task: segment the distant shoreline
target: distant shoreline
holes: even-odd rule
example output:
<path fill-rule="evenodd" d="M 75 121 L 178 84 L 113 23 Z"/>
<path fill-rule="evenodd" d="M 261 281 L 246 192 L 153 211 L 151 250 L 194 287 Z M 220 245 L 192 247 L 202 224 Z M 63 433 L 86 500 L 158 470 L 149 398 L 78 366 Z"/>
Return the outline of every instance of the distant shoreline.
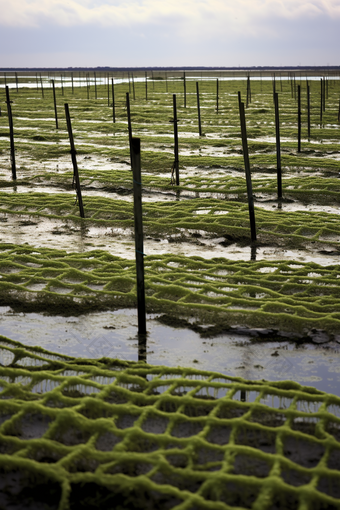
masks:
<path fill-rule="evenodd" d="M 126 67 L 42 67 L 8 67 L 0 68 L 0 72 L 11 72 L 15 71 L 26 72 L 37 72 L 62 71 L 66 72 L 79 71 L 108 72 L 159 71 L 213 71 L 227 71 L 234 72 L 251 71 L 266 72 L 293 71 L 297 72 L 302 71 L 340 71 L 340 66 L 331 66 L 328 65 L 324 66 L 262 66 L 240 67 L 212 67 L 202 66 L 164 67 L 157 66 L 139 67 L 134 66 Z"/>

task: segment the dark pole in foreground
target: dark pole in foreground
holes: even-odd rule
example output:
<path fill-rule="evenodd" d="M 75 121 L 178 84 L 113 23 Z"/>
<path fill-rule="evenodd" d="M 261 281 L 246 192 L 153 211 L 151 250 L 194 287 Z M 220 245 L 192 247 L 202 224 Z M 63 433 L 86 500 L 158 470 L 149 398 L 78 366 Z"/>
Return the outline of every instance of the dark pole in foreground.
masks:
<path fill-rule="evenodd" d="M 172 170 L 171 182 L 173 185 L 173 171 L 175 171 L 176 179 L 176 185 L 179 186 L 179 165 L 178 144 L 178 124 L 177 113 L 176 96 L 177 95 L 173 94 L 173 112 L 174 134 L 174 153 L 175 159 Z"/>
<path fill-rule="evenodd" d="M 58 129 L 58 118 L 57 109 L 56 98 L 55 87 L 55 83 L 53 79 L 52 81 L 53 91 L 54 107 L 55 115 L 56 129 Z"/>
<path fill-rule="evenodd" d="M 197 81 L 196 83 L 196 88 L 197 102 L 198 116 L 198 120 L 199 136 L 202 136 L 201 123 L 200 107 L 199 90 L 199 85 Z"/>
<path fill-rule="evenodd" d="M 298 85 L 298 152 L 301 152 L 301 87 L 302 86 Z"/>
<path fill-rule="evenodd" d="M 247 188 L 248 202 L 250 223 L 251 229 L 251 242 L 256 241 L 256 229 L 254 207 L 253 198 L 251 177 L 249 159 L 247 140 L 246 127 L 244 107 L 244 103 L 241 100 L 241 95 L 239 91 L 238 93 L 239 106 L 241 129 L 242 139 L 243 153 L 245 168 Z"/>
<path fill-rule="evenodd" d="M 6 86 L 6 98 L 8 117 L 9 122 L 10 140 L 11 161 L 12 171 L 12 179 L 16 181 L 16 170 L 15 153 L 14 140 L 13 121 L 12 116 L 11 103 L 9 93 L 9 89 L 7 85 Z"/>
<path fill-rule="evenodd" d="M 280 129 L 279 116 L 278 93 L 276 92 L 274 93 L 275 113 L 276 135 L 276 141 L 277 163 L 277 178 L 278 198 L 281 199 L 282 197 L 282 181 L 281 162 L 280 139 Z"/>
<path fill-rule="evenodd" d="M 74 173 L 73 178 L 73 183 L 75 184 L 80 214 L 81 218 L 85 218 L 84 212 L 80 184 L 78 168 L 77 164 L 76 153 L 73 136 L 68 104 L 65 104 L 65 112 L 68 132 L 71 150 L 71 155 L 73 166 Z"/>
<path fill-rule="evenodd" d="M 139 138 L 138 138 L 132 138 L 131 143 L 132 168 L 133 172 L 134 207 L 135 231 L 136 266 L 137 278 L 137 296 L 138 318 L 138 335 L 144 335 L 147 333 L 146 326 L 145 294 L 144 275 L 144 262 L 143 233 L 142 210 L 142 204 L 141 197 L 142 193 L 141 174 L 140 140 Z"/>

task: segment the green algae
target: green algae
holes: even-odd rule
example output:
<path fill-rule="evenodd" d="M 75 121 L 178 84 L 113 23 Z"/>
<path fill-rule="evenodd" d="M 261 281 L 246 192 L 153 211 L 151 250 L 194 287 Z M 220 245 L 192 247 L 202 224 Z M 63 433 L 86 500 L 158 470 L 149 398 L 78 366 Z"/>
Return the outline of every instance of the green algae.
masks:
<path fill-rule="evenodd" d="M 252 381 L 196 369 L 163 367 L 104 358 L 93 360 L 68 357 L 38 348 L 29 348 L 1 336 L 0 341 L 0 457 L 3 477 L 20 472 L 25 477 L 16 485 L 16 494 L 21 497 L 23 487 L 54 490 L 58 510 L 85 506 L 91 493 L 91 504 L 105 508 L 132 506 L 136 508 L 175 508 L 181 510 L 194 507 L 227 509 L 236 504 L 238 508 L 249 508 L 250 497 L 254 508 L 265 508 L 274 504 L 278 495 L 281 501 L 294 499 L 296 508 L 300 510 L 307 508 L 339 507 L 339 495 L 332 485 L 338 483 L 339 420 L 338 413 L 340 402 L 338 397 L 289 381 L 270 383 L 266 381 Z M 38 494 L 36 489 L 32 496 L 33 502 Z M 293 473 L 294 482 L 289 477 L 289 472 Z"/>
<path fill-rule="evenodd" d="M 322 329 L 337 335 L 340 330 L 339 300 L 340 296 L 339 265 L 323 267 L 313 263 L 299 264 L 284 262 L 234 262 L 223 259 L 205 260 L 199 257 L 190 257 L 164 255 L 145 257 L 145 279 L 147 311 L 161 313 L 184 319 L 194 317 L 197 324 L 215 324 L 214 331 L 226 331 L 236 325 L 267 328 L 303 335 L 313 328 Z M 135 264 L 99 250 L 79 254 L 49 249 L 40 249 L 2 244 L 0 258 L 0 302 L 21 311 L 44 311 L 52 314 L 75 315 L 93 310 L 104 310 L 136 306 Z M 40 290 L 34 290 L 38 284 Z"/>

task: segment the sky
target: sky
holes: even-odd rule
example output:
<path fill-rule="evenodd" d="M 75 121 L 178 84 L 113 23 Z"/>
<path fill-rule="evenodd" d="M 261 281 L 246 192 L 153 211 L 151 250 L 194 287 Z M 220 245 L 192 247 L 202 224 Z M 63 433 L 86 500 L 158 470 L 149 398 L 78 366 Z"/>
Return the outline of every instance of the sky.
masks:
<path fill-rule="evenodd" d="M 88 67 L 107 66 L 114 67 L 175 66 L 221 66 L 225 67 L 270 66 L 340 65 L 340 0 L 105 0 L 0 0 L 0 67 Z"/>

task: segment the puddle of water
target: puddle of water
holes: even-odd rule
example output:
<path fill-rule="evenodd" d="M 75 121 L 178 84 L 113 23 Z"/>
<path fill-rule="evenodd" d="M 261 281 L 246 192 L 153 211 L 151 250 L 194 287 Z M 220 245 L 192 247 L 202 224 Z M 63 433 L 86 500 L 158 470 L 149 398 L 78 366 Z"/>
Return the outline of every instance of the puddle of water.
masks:
<path fill-rule="evenodd" d="M 340 395 L 340 345 L 333 342 L 328 344 L 326 349 L 318 345 L 307 344 L 300 346 L 286 342 L 268 342 L 257 345 L 249 342 L 249 337 L 229 334 L 210 339 L 203 339 L 195 332 L 185 329 L 176 329 L 161 325 L 151 314 L 147 319 L 147 362 L 155 365 L 182 366 L 220 372 L 225 375 L 242 377 L 254 380 L 266 379 L 271 381 L 284 380 L 292 380 L 325 391 Z M 13 313 L 8 307 L 1 307 L 0 312 L 0 334 L 30 346 L 39 346 L 57 353 L 80 357 L 92 358 L 109 357 L 137 361 L 139 357 L 136 310 L 120 310 L 112 312 L 93 313 L 78 317 L 45 316 L 38 314 Z"/>

